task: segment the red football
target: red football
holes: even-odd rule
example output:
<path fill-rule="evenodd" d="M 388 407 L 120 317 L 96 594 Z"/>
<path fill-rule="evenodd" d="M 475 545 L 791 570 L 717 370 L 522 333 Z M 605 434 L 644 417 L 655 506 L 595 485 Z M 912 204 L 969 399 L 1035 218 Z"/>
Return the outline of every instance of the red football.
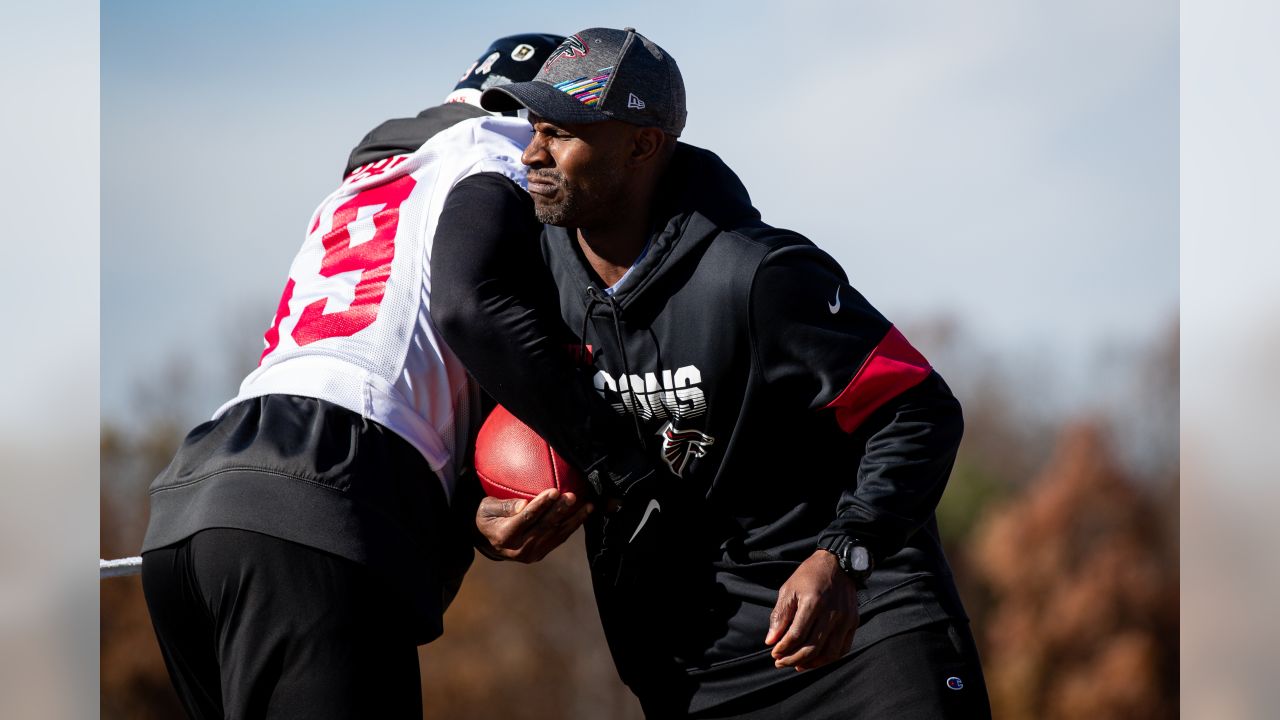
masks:
<path fill-rule="evenodd" d="M 503 499 L 531 499 L 549 487 L 582 495 L 586 485 L 579 471 L 558 455 L 547 442 L 503 407 L 499 405 L 489 416 L 481 427 L 476 440 L 475 465 L 480 482 L 488 496 Z"/>

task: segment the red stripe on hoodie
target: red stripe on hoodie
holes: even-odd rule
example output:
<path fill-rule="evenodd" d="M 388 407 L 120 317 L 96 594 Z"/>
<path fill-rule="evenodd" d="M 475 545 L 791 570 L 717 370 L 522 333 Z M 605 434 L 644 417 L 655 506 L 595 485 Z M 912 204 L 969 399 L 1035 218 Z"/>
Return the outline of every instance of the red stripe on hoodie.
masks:
<path fill-rule="evenodd" d="M 931 370 L 930 364 L 895 327 L 891 327 L 886 335 L 868 356 L 848 385 L 826 408 L 834 410 L 837 422 L 844 432 L 852 433 L 876 410 L 893 398 L 924 380 Z"/>

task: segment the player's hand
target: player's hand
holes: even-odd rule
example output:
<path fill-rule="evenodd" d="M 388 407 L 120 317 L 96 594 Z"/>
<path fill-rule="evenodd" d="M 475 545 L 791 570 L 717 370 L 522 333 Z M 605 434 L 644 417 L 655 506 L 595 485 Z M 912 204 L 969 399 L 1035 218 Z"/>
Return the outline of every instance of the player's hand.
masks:
<path fill-rule="evenodd" d="M 794 667 L 797 671 L 816 668 L 838 659 L 850 648 L 859 623 L 856 589 L 853 579 L 840 569 L 835 555 L 824 550 L 818 550 L 800 566 L 780 589 L 778 599 L 770 618 L 770 627 L 764 643 L 773 646 L 772 654 L 776 667 Z"/>
<path fill-rule="evenodd" d="M 490 556 L 527 563 L 537 562 L 565 541 L 583 522 L 592 509 L 591 503 L 580 500 L 573 492 L 561 493 L 553 488 L 544 491 L 531 500 L 483 498 L 477 510 L 476 523 L 478 529 L 488 543 L 492 552 Z"/>

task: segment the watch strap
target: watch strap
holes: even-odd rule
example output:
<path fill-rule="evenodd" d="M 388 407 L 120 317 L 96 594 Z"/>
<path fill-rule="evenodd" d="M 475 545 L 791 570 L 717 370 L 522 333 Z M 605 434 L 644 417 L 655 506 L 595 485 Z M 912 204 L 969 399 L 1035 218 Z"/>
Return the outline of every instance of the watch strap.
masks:
<path fill-rule="evenodd" d="M 818 548 L 830 552 L 836 556 L 840 568 L 861 586 L 869 576 L 874 568 L 874 558 L 867 546 L 856 538 L 846 535 L 833 535 L 822 536 L 818 542 Z M 867 553 L 868 565 L 865 569 L 857 570 L 852 567 L 852 551 L 853 547 L 860 547 Z"/>

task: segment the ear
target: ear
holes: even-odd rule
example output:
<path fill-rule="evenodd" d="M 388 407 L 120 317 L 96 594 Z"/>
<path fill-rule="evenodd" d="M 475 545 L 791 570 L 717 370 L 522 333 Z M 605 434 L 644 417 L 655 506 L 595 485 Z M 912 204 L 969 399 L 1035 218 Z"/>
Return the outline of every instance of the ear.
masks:
<path fill-rule="evenodd" d="M 637 127 L 633 133 L 630 153 L 627 164 L 631 167 L 637 167 L 651 163 L 661 156 L 663 147 L 666 141 L 666 135 L 661 129 L 654 127 Z"/>

